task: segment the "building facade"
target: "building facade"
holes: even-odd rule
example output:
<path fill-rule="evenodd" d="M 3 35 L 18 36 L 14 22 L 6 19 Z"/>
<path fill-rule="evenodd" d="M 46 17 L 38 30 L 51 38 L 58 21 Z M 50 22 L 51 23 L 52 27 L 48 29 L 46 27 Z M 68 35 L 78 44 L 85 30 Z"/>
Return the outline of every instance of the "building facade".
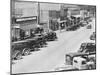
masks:
<path fill-rule="evenodd" d="M 30 36 L 31 32 L 30 31 L 35 28 L 36 28 L 38 20 L 38 3 L 34 2 L 30 2 L 20 1 L 12 0 L 12 4 L 11 8 L 12 6 L 11 13 L 11 17 L 12 25 L 11 23 L 12 31 L 12 37 L 14 37 L 19 38 L 21 33 L 20 34 L 20 29 L 26 32 L 24 33 L 26 36 Z"/>

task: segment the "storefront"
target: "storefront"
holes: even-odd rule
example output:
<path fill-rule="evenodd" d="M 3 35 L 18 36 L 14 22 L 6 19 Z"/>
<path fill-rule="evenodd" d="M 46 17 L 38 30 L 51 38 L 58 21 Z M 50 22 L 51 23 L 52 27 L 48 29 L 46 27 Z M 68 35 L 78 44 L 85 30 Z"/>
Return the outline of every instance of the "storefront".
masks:
<path fill-rule="evenodd" d="M 14 38 L 20 39 L 22 37 L 26 38 L 24 37 L 30 37 L 31 35 L 31 30 L 37 27 L 37 16 L 32 16 L 30 17 L 24 17 L 12 19 L 16 22 L 12 25 L 12 38 L 14 35 Z"/>
<path fill-rule="evenodd" d="M 35 28 L 36 28 L 36 26 L 38 22 L 38 3 L 36 2 L 31 2 L 19 1 L 15 0 L 13 1 L 12 2 L 12 9 L 11 14 L 12 12 L 11 19 L 12 23 L 11 25 L 12 29 L 11 30 L 12 34 L 11 32 L 12 38 L 14 35 L 14 38 L 18 38 L 18 39 L 22 37 L 27 37 L 31 36 L 31 30 Z M 16 27 L 17 25 L 17 29 Z"/>

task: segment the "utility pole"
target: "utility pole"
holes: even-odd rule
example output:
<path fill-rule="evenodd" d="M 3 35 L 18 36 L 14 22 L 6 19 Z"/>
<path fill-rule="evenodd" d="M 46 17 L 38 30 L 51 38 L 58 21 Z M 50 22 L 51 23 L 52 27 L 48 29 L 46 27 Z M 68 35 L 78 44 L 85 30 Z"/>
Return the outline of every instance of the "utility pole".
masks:
<path fill-rule="evenodd" d="M 37 24 L 41 23 L 40 22 L 40 3 L 38 1 L 38 9 L 37 14 L 38 12 L 37 17 Z"/>
<path fill-rule="evenodd" d="M 63 16 L 64 18 L 64 8 L 63 10 L 64 6 L 65 5 L 61 4 L 60 13 L 60 19 L 58 20 L 59 22 L 59 29 L 61 33 L 61 22 Z"/>

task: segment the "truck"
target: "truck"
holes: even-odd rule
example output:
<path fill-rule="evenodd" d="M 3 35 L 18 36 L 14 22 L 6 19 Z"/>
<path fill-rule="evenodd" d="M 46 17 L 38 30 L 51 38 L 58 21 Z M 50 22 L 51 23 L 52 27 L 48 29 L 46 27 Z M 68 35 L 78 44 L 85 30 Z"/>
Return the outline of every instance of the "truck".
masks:
<path fill-rule="evenodd" d="M 73 66 L 73 68 L 80 70 L 93 69 L 97 68 L 96 67 L 96 63 L 95 59 L 96 59 L 95 55 L 97 54 L 93 53 L 69 53 L 71 54 L 66 54 L 66 62 L 67 66 L 68 64 Z M 70 62 L 70 63 L 67 62 L 71 61 Z"/>
<path fill-rule="evenodd" d="M 85 70 L 96 69 L 96 59 L 95 61 L 96 57 L 96 54 L 94 53 L 89 53 L 91 54 L 87 53 L 80 53 L 74 52 L 76 53 L 67 53 L 65 56 L 65 64 L 63 66 L 59 67 L 58 67 L 54 70 L 59 71 L 68 71 L 81 70 Z"/>

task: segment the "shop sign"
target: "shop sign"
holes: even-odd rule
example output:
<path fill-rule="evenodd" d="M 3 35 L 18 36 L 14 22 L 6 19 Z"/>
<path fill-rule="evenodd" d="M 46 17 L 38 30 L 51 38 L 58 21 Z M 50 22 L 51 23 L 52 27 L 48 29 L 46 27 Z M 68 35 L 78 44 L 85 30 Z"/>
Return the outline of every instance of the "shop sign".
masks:
<path fill-rule="evenodd" d="M 38 18 L 36 17 L 29 17 L 27 18 L 20 18 L 16 19 L 16 22 L 27 21 L 32 20 L 36 20 Z"/>

